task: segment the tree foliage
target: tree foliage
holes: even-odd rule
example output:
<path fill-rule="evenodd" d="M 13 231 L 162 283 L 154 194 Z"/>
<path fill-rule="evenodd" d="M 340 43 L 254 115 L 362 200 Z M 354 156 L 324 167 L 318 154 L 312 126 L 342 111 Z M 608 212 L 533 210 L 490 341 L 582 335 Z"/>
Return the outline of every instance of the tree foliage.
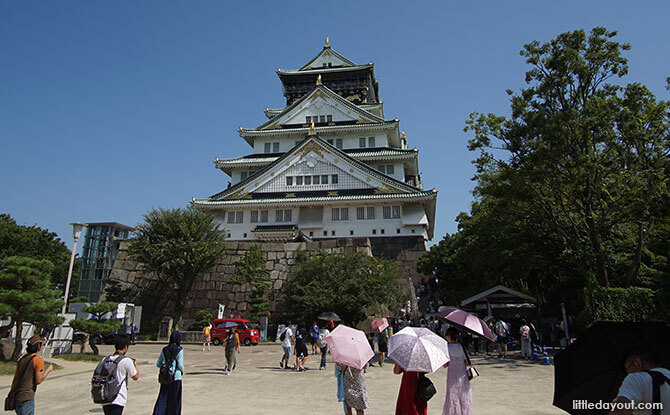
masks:
<path fill-rule="evenodd" d="M 196 314 L 195 321 L 189 328 L 189 330 L 201 330 L 208 325 L 212 323 L 214 317 L 210 311 L 205 309 L 200 309 Z"/>
<path fill-rule="evenodd" d="M 269 306 L 268 291 L 271 286 L 268 277 L 270 270 L 265 269 L 264 264 L 262 260 L 260 248 L 256 245 L 252 245 L 246 252 L 242 259 L 235 263 L 235 276 L 230 282 L 237 284 L 250 284 L 251 292 L 250 298 L 247 302 L 250 308 L 250 318 L 253 320 L 258 320 L 262 317 L 268 315 Z"/>
<path fill-rule="evenodd" d="M 575 315 L 586 306 L 584 292 L 592 275 L 599 286 L 640 287 L 654 290 L 658 304 L 668 304 L 660 298 L 670 299 L 670 195 L 668 189 L 670 166 L 670 105 L 665 101 L 658 101 L 648 89 L 637 83 L 625 85 L 619 79 L 628 72 L 628 64 L 623 54 L 630 46 L 615 41 L 616 33 L 595 27 L 589 35 L 580 30 L 562 34 L 548 43 L 531 42 L 520 52 L 531 68 L 526 74 L 527 86 L 518 93 L 511 92 L 511 117 L 473 113 L 465 129 L 473 134 L 468 147 L 477 152 L 474 197 L 470 212 L 458 216 L 458 232 L 446 237 L 419 261 L 419 271 L 434 275 L 439 281 L 440 292 L 449 304 L 455 304 L 495 283 L 501 283 L 536 297 L 544 315 L 559 315 L 561 301 Z M 669 307 L 665 306 L 655 316 L 670 316 Z M 620 299 L 624 295 L 612 294 L 611 298 Z"/>
<path fill-rule="evenodd" d="M 57 315 L 62 307 L 62 302 L 59 298 L 60 292 L 52 289 L 49 277 L 53 271 L 53 265 L 47 260 L 36 260 L 31 258 L 16 256 L 3 258 L 0 268 L 0 310 L 11 317 L 16 326 L 15 348 L 12 355 L 13 360 L 17 359 L 21 350 L 22 323 L 27 322 L 43 328 L 48 328 L 62 323 L 63 319 Z"/>
<path fill-rule="evenodd" d="M 478 169 L 477 179 L 484 183 L 493 177 L 509 198 L 526 201 L 530 213 L 563 242 L 565 249 L 578 253 L 603 287 L 613 284 L 627 285 L 638 281 L 644 247 L 658 217 L 668 205 L 669 104 L 659 100 L 639 82 L 623 86 L 607 82 L 628 74 L 628 62 L 621 54 L 631 46 L 614 41 L 616 33 L 595 27 L 588 36 L 581 30 L 565 33 L 548 43 L 530 42 L 521 52 L 531 68 L 526 74 L 527 87 L 517 94 L 511 93 L 511 118 L 473 113 L 466 129 L 474 133 L 469 149 L 480 152 L 475 162 Z M 612 275 L 617 265 L 615 250 L 618 233 L 631 233 L 634 243 L 626 253 L 626 270 Z M 486 197 L 487 185 L 480 188 Z"/>
<path fill-rule="evenodd" d="M 49 260 L 53 265 L 53 269 L 50 273 L 50 280 L 53 288 L 64 292 L 71 254 L 71 250 L 58 238 L 57 234 L 41 228 L 35 225 L 29 226 L 19 225 L 9 214 L 0 214 L 0 260 L 12 256 L 20 256 Z M 73 270 L 70 294 L 71 298 L 76 296 L 80 266 L 80 259 L 76 258 Z"/>
<path fill-rule="evenodd" d="M 365 309 L 378 304 L 387 304 L 393 311 L 398 304 L 397 278 L 399 274 L 394 262 L 380 259 L 360 253 L 348 254 L 327 254 L 323 252 L 295 265 L 285 285 L 283 303 L 283 311 L 286 317 L 307 323 L 313 321 L 321 312 L 331 311 L 337 313 L 348 325 L 354 325 L 366 318 Z"/>
<path fill-rule="evenodd" d="M 118 306 L 118 303 L 109 301 L 104 301 L 82 308 L 82 311 L 88 313 L 92 314 L 93 318 L 89 320 L 78 319 L 70 321 L 69 325 L 76 330 L 81 330 L 87 333 L 92 333 L 96 331 L 103 333 L 115 332 L 121 325 L 121 321 L 113 318 L 104 318 L 107 314 L 115 312 Z"/>
<path fill-rule="evenodd" d="M 144 216 L 145 222 L 137 226 L 135 232 L 136 238 L 129 243 L 128 256 L 141 262 L 143 271 L 157 275 L 160 294 L 170 299 L 172 306 L 171 316 L 179 328 L 187 298 L 195 282 L 199 280 L 203 274 L 217 264 L 225 249 L 225 232 L 221 230 L 211 214 L 191 208 L 179 209 L 153 209 Z"/>

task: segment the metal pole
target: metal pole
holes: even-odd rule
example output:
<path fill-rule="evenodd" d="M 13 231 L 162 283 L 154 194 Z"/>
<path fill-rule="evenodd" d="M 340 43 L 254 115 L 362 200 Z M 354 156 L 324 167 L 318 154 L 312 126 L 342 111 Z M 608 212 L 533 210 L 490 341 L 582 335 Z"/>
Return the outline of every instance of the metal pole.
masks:
<path fill-rule="evenodd" d="M 74 226 L 73 235 L 74 240 L 68 272 L 66 283 L 64 298 L 64 303 L 61 310 L 61 317 L 64 317 L 66 310 L 68 299 L 72 273 L 76 252 L 76 248 L 81 228 L 77 229 L 77 224 L 71 224 Z M 57 338 L 59 342 L 59 352 L 63 347 L 62 335 L 63 323 L 60 323 L 58 331 Z"/>

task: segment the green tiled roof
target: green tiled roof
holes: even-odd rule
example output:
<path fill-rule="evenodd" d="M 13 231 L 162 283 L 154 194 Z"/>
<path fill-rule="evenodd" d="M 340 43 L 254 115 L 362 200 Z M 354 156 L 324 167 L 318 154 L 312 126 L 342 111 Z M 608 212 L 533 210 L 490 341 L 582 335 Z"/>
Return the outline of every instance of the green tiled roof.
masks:
<path fill-rule="evenodd" d="M 279 76 L 286 75 L 305 75 L 319 73 L 343 72 L 347 71 L 358 70 L 362 70 L 366 69 L 373 68 L 374 64 L 367 64 L 363 65 L 359 65 L 340 67 L 327 67 L 311 69 L 299 70 L 284 70 L 278 69 L 277 72 Z"/>
<path fill-rule="evenodd" d="M 431 190 L 429 191 L 419 191 L 411 193 L 378 194 L 368 195 L 342 196 L 328 196 L 293 198 L 287 197 L 283 198 L 265 199 L 237 199 L 214 201 L 208 198 L 200 199 L 194 199 L 191 204 L 204 208 L 209 207 L 214 208 L 218 207 L 244 205 L 253 205 L 276 204 L 286 203 L 293 204 L 311 204 L 320 202 L 327 203 L 356 201 L 395 200 L 430 200 L 436 198 L 437 193 Z"/>

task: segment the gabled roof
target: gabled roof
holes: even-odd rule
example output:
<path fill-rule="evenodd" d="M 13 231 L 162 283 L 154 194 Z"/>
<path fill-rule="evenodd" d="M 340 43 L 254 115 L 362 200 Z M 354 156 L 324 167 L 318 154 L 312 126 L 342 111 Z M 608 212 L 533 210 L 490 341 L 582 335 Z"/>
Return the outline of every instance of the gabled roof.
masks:
<path fill-rule="evenodd" d="M 320 97 L 326 100 L 333 100 L 337 105 L 341 105 L 345 108 L 359 115 L 365 123 L 377 123 L 384 122 L 384 119 L 370 112 L 363 109 L 347 100 L 325 86 L 317 84 L 313 90 L 299 99 L 269 120 L 254 129 L 256 130 L 279 129 L 281 125 L 281 119 L 294 110 L 307 102 L 313 101 Z"/>
<path fill-rule="evenodd" d="M 522 293 L 518 291 L 514 290 L 503 285 L 500 284 L 479 293 L 460 302 L 460 306 L 465 306 L 472 303 L 483 299 L 489 296 L 494 295 L 498 293 L 503 293 L 508 295 L 514 297 L 534 303 L 537 301 L 536 298 Z"/>
<path fill-rule="evenodd" d="M 247 186 L 254 183 L 266 173 L 273 169 L 277 166 L 282 165 L 285 160 L 297 153 L 306 151 L 316 146 L 325 151 L 333 154 L 369 175 L 374 177 L 386 186 L 385 193 L 408 193 L 423 192 L 423 190 L 400 181 L 380 172 L 364 163 L 353 158 L 343 151 L 329 144 L 317 136 L 309 136 L 291 150 L 285 153 L 274 161 L 245 179 L 227 189 L 208 198 L 210 200 L 234 199 L 243 197 L 251 193 L 260 186 Z"/>
<path fill-rule="evenodd" d="M 332 65 L 335 66 L 346 66 L 351 67 L 356 65 L 355 63 L 349 60 L 334 50 L 330 46 L 329 41 L 327 38 L 326 43 L 321 51 L 317 55 L 304 65 L 297 70 L 301 71 L 309 69 L 313 63 L 322 57 L 327 57 L 334 58 L 339 65 Z"/>

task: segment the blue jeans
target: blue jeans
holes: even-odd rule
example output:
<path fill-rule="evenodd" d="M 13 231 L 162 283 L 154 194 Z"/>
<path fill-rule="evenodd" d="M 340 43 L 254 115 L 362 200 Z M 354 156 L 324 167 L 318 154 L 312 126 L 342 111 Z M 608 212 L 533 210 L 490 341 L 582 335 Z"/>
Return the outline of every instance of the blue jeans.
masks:
<path fill-rule="evenodd" d="M 15 410 L 17 415 L 34 415 L 35 400 L 31 400 L 29 401 L 22 402 L 20 403 L 16 403 Z"/>
<path fill-rule="evenodd" d="M 321 352 L 321 360 L 320 367 L 325 368 L 326 366 L 326 362 L 327 346 L 320 348 Z"/>

